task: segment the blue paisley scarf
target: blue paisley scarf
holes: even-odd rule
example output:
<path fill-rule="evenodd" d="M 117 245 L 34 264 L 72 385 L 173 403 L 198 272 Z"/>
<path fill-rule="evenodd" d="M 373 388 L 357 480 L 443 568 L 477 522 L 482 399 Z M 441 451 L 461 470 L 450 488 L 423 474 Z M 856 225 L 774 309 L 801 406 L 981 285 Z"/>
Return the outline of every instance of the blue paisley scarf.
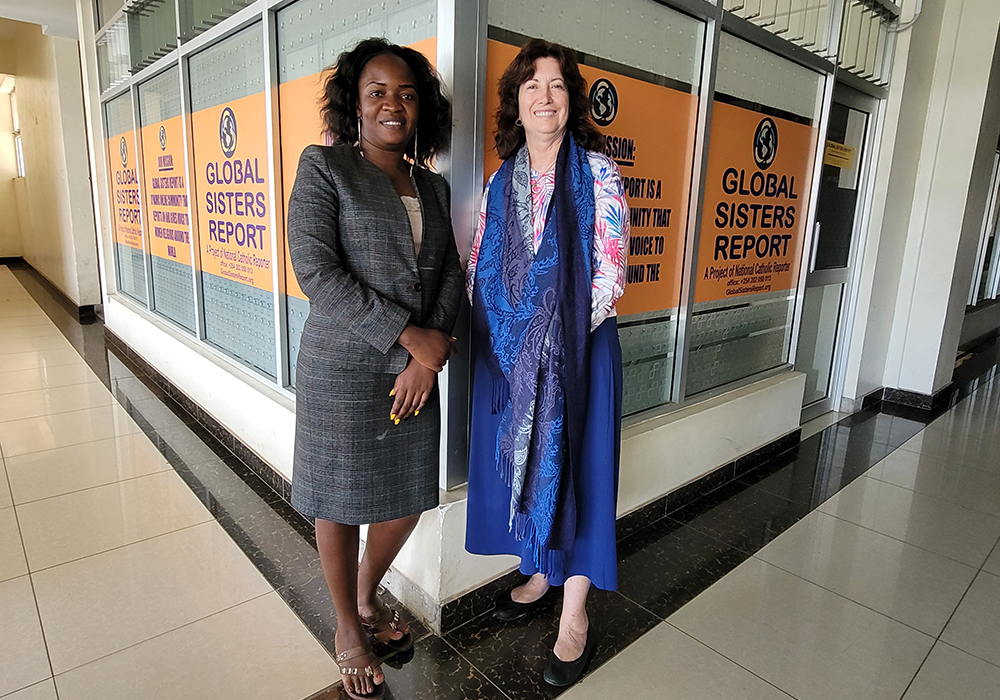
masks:
<path fill-rule="evenodd" d="M 510 527 L 518 541 L 525 541 L 539 571 L 550 577 L 562 557 L 553 556 L 553 551 L 570 552 L 576 532 L 575 471 L 580 462 L 589 393 L 592 245 L 595 219 L 593 177 L 584 151 L 568 133 L 557 157 L 554 192 L 537 254 L 533 249 L 531 182 L 526 145 L 500 167 L 489 190 L 485 228 L 477 264 L 473 298 L 473 331 L 476 344 L 492 374 L 494 383 L 493 411 L 501 415 L 497 439 L 497 463 L 502 480 L 511 487 Z"/>

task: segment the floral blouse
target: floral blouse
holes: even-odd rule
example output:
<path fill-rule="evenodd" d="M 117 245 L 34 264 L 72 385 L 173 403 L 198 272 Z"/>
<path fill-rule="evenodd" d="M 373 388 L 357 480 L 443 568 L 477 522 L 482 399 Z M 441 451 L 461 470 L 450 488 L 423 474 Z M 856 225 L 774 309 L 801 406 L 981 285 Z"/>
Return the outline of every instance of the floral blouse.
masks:
<path fill-rule="evenodd" d="M 627 256 L 630 231 L 628 206 L 622 185 L 620 172 L 616 163 L 603 154 L 588 150 L 587 157 L 594 179 L 595 206 L 594 265 L 592 276 L 592 304 L 591 329 L 595 329 L 607 318 L 616 315 L 615 305 L 625 289 Z M 541 174 L 531 171 L 532 198 L 532 220 L 534 231 L 534 249 L 538 250 L 545 224 L 544 216 L 554 191 L 554 170 Z M 493 180 L 492 175 L 484 191 L 476 235 L 473 242 L 468 265 L 466 283 L 468 296 L 472 298 L 476 266 L 486 222 L 486 213 L 489 190 Z"/>

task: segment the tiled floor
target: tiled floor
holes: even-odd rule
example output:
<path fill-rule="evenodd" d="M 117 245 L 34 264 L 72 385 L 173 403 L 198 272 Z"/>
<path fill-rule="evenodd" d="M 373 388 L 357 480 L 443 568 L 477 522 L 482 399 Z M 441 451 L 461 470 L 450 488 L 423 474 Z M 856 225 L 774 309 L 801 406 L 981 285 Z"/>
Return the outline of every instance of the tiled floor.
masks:
<path fill-rule="evenodd" d="M 536 698 L 852 699 L 996 698 L 1000 679 L 1000 382 L 996 377 L 1000 343 L 993 343 L 962 364 L 950 410 L 926 414 L 882 407 L 850 416 L 832 414 L 812 424 L 798 446 L 619 541 L 620 591 L 592 593 L 591 620 L 600 641 L 586 679 L 563 694 L 540 682 L 541 667 L 556 633 L 556 599 L 532 620 L 504 624 L 485 614 L 437 638 L 418 625 L 413 655 L 389 660 L 385 667 L 391 698 L 516 700 Z M 26 269 L 0 270 L 0 699 L 68 699 L 340 698 L 330 654 L 336 624 L 308 524 L 129 360 L 107 344 L 100 324 L 79 324 Z"/>
<path fill-rule="evenodd" d="M 0 696 L 7 700 L 145 698 L 305 698 L 330 687 L 340 677 L 328 653 L 229 536 L 80 355 L 7 268 L 0 268 L 0 635 Z"/>

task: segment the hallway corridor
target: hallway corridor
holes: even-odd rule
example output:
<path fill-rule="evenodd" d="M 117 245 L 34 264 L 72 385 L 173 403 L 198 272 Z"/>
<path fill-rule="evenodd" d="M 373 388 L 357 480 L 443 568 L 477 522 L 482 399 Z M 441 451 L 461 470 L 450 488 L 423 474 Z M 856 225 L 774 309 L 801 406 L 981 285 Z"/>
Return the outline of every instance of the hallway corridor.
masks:
<path fill-rule="evenodd" d="M 555 599 L 533 620 L 503 623 L 486 614 L 436 636 L 418 625 L 413 656 L 386 662 L 390 698 L 518 700 L 560 697 L 575 700 L 624 697 L 690 700 L 884 700 L 995 699 L 1000 679 L 1000 355 L 994 340 L 957 369 L 951 407 L 927 414 L 883 407 L 846 417 L 763 464 L 731 473 L 708 493 L 619 533 L 620 591 L 592 593 L 591 622 L 599 643 L 585 679 L 565 693 L 541 684 L 541 668 L 556 631 Z M 107 338 L 100 323 L 79 324 L 27 270 L 0 268 L 0 697 L 4 700 L 222 700 L 339 699 L 337 670 L 331 658 L 334 620 L 308 524 Z"/>

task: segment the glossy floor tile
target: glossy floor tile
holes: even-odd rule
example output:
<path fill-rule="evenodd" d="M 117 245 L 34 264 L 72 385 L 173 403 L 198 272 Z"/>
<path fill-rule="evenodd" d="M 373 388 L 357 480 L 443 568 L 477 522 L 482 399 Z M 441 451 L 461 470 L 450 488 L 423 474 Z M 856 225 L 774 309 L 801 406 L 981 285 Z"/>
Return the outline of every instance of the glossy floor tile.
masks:
<path fill-rule="evenodd" d="M 994 549 L 984 565 L 983 570 L 998 576 L 1000 576 L 1000 543 Z"/>
<path fill-rule="evenodd" d="M 667 620 L 700 642 L 796 698 L 804 700 L 899 700 L 933 643 L 933 638 L 756 558 L 751 558 Z"/>
<path fill-rule="evenodd" d="M 0 583 L 0 670 L 0 697 L 40 682 L 52 676 L 31 583 L 28 576 L 23 576 Z"/>
<path fill-rule="evenodd" d="M 92 556 L 32 574 L 40 614 L 48 636 L 48 647 L 53 668 L 58 674 L 270 592 L 271 588 L 217 524 L 210 522 Z"/>
<path fill-rule="evenodd" d="M 940 633 L 976 575 L 977 569 L 829 515 L 816 511 L 785 533 L 783 537 L 757 553 L 758 558 L 934 637 Z"/>
<path fill-rule="evenodd" d="M 9 372 L 36 369 L 45 369 L 58 366 L 75 365 L 83 366 L 84 362 L 79 353 L 71 347 L 61 349 L 49 350 L 42 352 L 24 352 L 0 355 L 0 372 Z"/>
<path fill-rule="evenodd" d="M 0 582 L 27 574 L 28 570 L 20 533 L 14 508 L 0 508 Z"/>
<path fill-rule="evenodd" d="M 889 483 L 866 477 L 862 477 L 819 506 L 820 511 L 977 568 L 982 565 L 1000 536 L 1000 517 L 965 508 L 943 500 Z"/>
<path fill-rule="evenodd" d="M 171 700 L 233 698 L 244 700 L 273 700 L 281 698 L 308 698 L 340 679 L 334 661 L 301 624 L 278 596 L 272 592 L 178 628 L 57 676 L 55 680 L 60 700 L 106 700 L 110 698 L 141 698 L 145 700 Z"/>
<path fill-rule="evenodd" d="M 970 588 L 942 634 L 941 640 L 966 652 L 1000 667 L 1000 577 L 986 572 L 980 572 Z"/>
<path fill-rule="evenodd" d="M 13 505 L 13 501 L 2 454 L 2 448 L 0 448 L 0 508 L 6 508 Z"/>
<path fill-rule="evenodd" d="M 669 698 L 673 700 L 788 700 L 792 697 L 667 623 L 662 623 L 562 696 L 566 700 L 604 700 L 622 697 L 647 698 Z"/>
<path fill-rule="evenodd" d="M 0 355 L 72 348 L 70 344 L 62 334 L 50 334 L 24 338 L 12 338 L 4 334 L 0 336 Z"/>
<path fill-rule="evenodd" d="M 33 418 L 0 422 L 0 443 L 5 458 L 30 453 L 140 432 L 139 428 L 127 413 L 118 404 L 54 414 Z"/>
<path fill-rule="evenodd" d="M 1000 517 L 1000 473 L 925 454 L 899 449 L 892 453 L 864 474 L 869 477 L 909 489 L 961 506 Z"/>
<path fill-rule="evenodd" d="M 50 366 L 4 372 L 0 373 L 0 396 L 6 396 L 16 393 L 99 381 L 98 377 L 87 365 L 80 363 L 66 365 Z"/>
<path fill-rule="evenodd" d="M 54 683 L 51 678 L 40 683 L 36 684 L 7 696 L 4 696 L 4 700 L 57 700 L 57 696 Z"/>
<path fill-rule="evenodd" d="M 30 571 L 37 571 L 212 520 L 212 516 L 174 471 L 161 472 L 20 505 L 17 510 Z"/>
<path fill-rule="evenodd" d="M 1000 667 L 994 666 L 939 641 L 934 647 L 902 700 L 940 700 L 954 698 L 964 700 L 996 700 L 1000 686 Z"/>
<path fill-rule="evenodd" d="M 0 402 L 0 422 L 38 417 L 53 414 L 111 405 L 115 403 L 113 398 L 104 386 L 94 377 L 94 382 L 58 387 L 47 387 L 42 389 L 6 394 Z"/>
<path fill-rule="evenodd" d="M 923 431 L 902 445 L 901 449 L 971 467 L 975 467 L 989 471 L 996 471 L 997 464 L 1000 463 L 1000 444 L 991 439 L 983 440 L 979 434 L 971 432 L 951 433 Z"/>
<path fill-rule="evenodd" d="M 6 459 L 7 471 L 14 502 L 21 504 L 168 470 L 170 465 L 149 439 L 140 432 L 49 450 L 28 453 Z"/>

